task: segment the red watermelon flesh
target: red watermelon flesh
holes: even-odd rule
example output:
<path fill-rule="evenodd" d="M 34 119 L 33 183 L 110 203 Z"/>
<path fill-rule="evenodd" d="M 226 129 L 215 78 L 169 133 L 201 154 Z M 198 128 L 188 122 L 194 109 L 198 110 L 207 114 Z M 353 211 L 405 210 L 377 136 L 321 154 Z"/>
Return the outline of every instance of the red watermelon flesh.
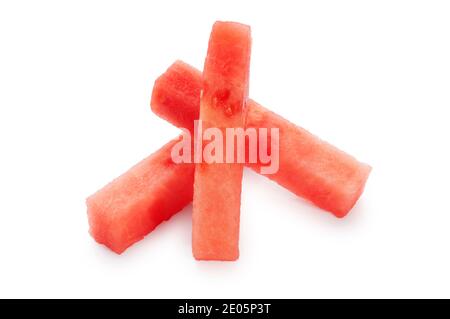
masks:
<path fill-rule="evenodd" d="M 269 111 L 252 100 L 248 100 L 247 105 L 248 109 L 247 126 L 256 128 L 263 127 L 268 128 L 277 127 L 280 131 L 280 165 L 277 173 L 266 176 L 292 192 L 310 201 L 322 209 L 332 212 L 336 217 L 344 217 L 352 208 L 362 193 L 371 169 L 369 165 L 359 162 L 353 157 L 315 136 L 304 129 Z M 193 130 L 193 121 L 199 117 L 199 104 L 201 88 L 201 73 L 194 68 L 178 60 L 162 75 L 156 80 L 153 90 L 151 104 L 152 109 L 156 114 L 179 127 Z M 260 164 L 245 164 L 260 173 Z"/>
<path fill-rule="evenodd" d="M 246 102 L 248 95 L 248 90 L 251 44 L 250 27 L 241 24 L 230 22 L 215 22 L 211 34 L 203 73 L 202 90 L 200 105 L 200 118 L 204 130 L 211 128 L 219 128 L 225 137 L 225 128 L 245 127 L 246 113 Z M 192 237 L 192 248 L 194 257 L 198 260 L 236 260 L 240 254 L 238 249 L 241 187 L 243 168 L 243 164 L 205 163 L 196 163 L 194 184 Z"/>
<path fill-rule="evenodd" d="M 194 164 L 174 164 L 171 158 L 171 149 L 179 141 L 176 139 L 171 141 L 154 153 L 137 164 L 125 173 L 108 184 L 87 199 L 87 211 L 91 234 L 97 242 L 103 244 L 119 254 L 134 243 L 140 240 L 162 222 L 168 219 L 187 205 L 192 201 L 193 194 Z"/>
<path fill-rule="evenodd" d="M 162 118 L 172 123 L 181 128 L 187 128 L 192 132 L 194 128 L 194 120 L 199 120 L 200 100 L 200 94 L 202 86 L 202 73 L 196 69 L 181 61 L 176 61 L 166 72 L 155 81 L 151 99 L 151 105 L 153 112 Z"/>
<path fill-rule="evenodd" d="M 332 212 L 336 217 L 344 217 L 352 208 L 362 193 L 366 181 L 372 168 L 366 164 L 359 162 L 351 156 L 315 136 L 306 130 L 267 110 L 253 101 L 249 101 L 248 127 L 279 128 L 279 169 L 277 173 L 266 176 L 299 196 L 307 199 L 322 209 Z M 253 169 L 259 173 L 261 164 L 248 164 Z"/>

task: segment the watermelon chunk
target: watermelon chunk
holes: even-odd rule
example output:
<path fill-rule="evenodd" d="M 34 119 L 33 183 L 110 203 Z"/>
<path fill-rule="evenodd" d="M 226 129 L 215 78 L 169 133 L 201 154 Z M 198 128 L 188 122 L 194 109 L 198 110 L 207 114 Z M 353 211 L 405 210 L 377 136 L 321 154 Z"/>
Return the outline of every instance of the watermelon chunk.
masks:
<path fill-rule="evenodd" d="M 251 99 L 247 103 L 248 110 L 247 127 L 279 128 L 279 169 L 277 173 L 266 176 L 292 192 L 339 217 L 344 217 L 352 208 L 362 193 L 371 169 L 369 165 L 359 162 L 353 157 L 315 136 L 304 129 L 269 111 Z M 155 82 L 152 95 L 151 104 L 152 109 L 156 114 L 177 126 L 193 131 L 193 121 L 199 118 L 199 113 L 201 86 L 201 73 L 194 68 L 178 60 L 162 75 Z M 257 164 L 245 164 L 259 173 L 262 165 Z"/>
<path fill-rule="evenodd" d="M 219 128 L 225 137 L 225 128 L 245 127 L 246 114 L 247 110 L 246 103 L 248 92 L 251 40 L 250 27 L 241 24 L 230 22 L 216 22 L 213 27 L 210 38 L 203 74 L 203 89 L 200 104 L 200 118 L 204 129 Z M 239 255 L 238 243 L 239 239 L 239 224 L 241 188 L 243 164 L 232 163 L 226 164 L 221 158 L 221 163 L 214 163 L 210 164 L 203 162 L 196 164 L 194 183 L 192 241 L 193 256 L 198 260 L 236 260 Z"/>
<path fill-rule="evenodd" d="M 171 149 L 180 140 L 176 139 L 171 141 L 154 153 L 137 164 L 125 173 L 92 195 L 87 200 L 87 211 L 90 228 L 90 233 L 97 242 L 105 245 L 115 252 L 119 254 L 134 243 L 140 240 L 162 222 L 168 219 L 191 202 L 193 196 L 194 164 L 175 164 L 171 158 Z"/>

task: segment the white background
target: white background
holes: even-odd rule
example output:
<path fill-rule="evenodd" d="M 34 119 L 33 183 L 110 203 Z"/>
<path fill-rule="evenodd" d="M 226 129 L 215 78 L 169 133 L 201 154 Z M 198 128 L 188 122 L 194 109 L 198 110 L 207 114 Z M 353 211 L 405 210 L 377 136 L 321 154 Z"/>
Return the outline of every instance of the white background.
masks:
<path fill-rule="evenodd" d="M 450 3 L 446 1 L 272 1 L 199 1 L 189 1 L 1 1 L 0 12 L 0 297 L 410 297 L 450 297 L 449 121 L 450 97 Z M 202 69 L 211 27 L 215 20 L 233 20 L 252 25 L 253 42 L 250 91 L 252 98 L 374 167 L 365 191 L 354 210 L 342 221 L 308 204 L 267 179 L 247 170 L 244 177 L 241 225 L 241 257 L 236 263 L 196 262 L 191 255 L 191 206 L 185 209 L 119 257 L 96 243 L 88 234 L 85 198 L 178 134 L 178 130 L 150 112 L 149 103 L 153 81 L 177 58 Z"/>

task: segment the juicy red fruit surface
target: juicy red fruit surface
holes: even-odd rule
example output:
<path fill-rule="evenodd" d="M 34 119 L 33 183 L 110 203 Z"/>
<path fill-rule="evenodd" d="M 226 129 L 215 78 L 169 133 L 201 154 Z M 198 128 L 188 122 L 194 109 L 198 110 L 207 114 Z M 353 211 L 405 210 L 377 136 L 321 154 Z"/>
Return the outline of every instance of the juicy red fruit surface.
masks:
<path fill-rule="evenodd" d="M 280 129 L 280 165 L 277 173 L 266 176 L 297 195 L 332 213 L 339 218 L 347 215 L 361 195 L 371 170 L 371 166 L 360 162 L 350 155 L 317 137 L 306 130 L 290 122 L 278 115 L 266 109 L 254 101 L 249 99 L 247 103 L 248 111 L 246 127 L 261 128 L 270 128 L 274 127 Z M 199 71 L 187 64 L 177 61 L 159 78 L 179 76 L 184 78 L 178 80 L 179 83 L 192 82 L 190 93 L 194 92 L 199 98 L 201 93 L 200 75 Z M 191 129 L 192 124 L 196 117 L 191 118 L 178 116 L 177 104 L 165 103 L 161 100 L 153 99 L 151 103 L 155 113 L 170 122 L 180 127 Z M 177 86 L 173 81 L 170 88 L 162 87 L 156 82 L 153 91 L 174 91 L 179 99 L 184 95 L 186 90 L 184 85 Z M 245 164 L 260 173 L 261 164 Z M 200 104 L 183 105 L 193 110 L 199 110 Z M 183 67 L 183 73 L 173 71 Z M 192 110 L 189 114 L 196 114 Z"/>
<path fill-rule="evenodd" d="M 248 94 L 248 88 L 251 40 L 249 27 L 241 24 L 226 22 L 216 22 L 212 29 L 203 75 L 203 88 L 200 104 L 200 118 L 205 129 L 212 127 L 221 129 L 245 126 L 246 110 L 246 102 Z M 239 224 L 241 187 L 243 164 L 216 164 L 198 163 L 195 170 L 193 208 L 192 248 L 194 257 L 199 260 L 236 260 L 239 255 L 238 243 L 239 239 Z"/>
<path fill-rule="evenodd" d="M 193 192 L 194 164 L 176 164 L 171 160 L 170 151 L 173 146 L 179 140 L 173 140 L 165 145 L 159 150 L 140 162 L 123 174 L 89 197 L 86 202 L 87 206 L 87 211 L 91 234 L 97 242 L 103 244 L 115 252 L 120 254 L 134 243 L 140 240 L 149 233 L 162 222 L 168 219 L 192 201 Z"/>

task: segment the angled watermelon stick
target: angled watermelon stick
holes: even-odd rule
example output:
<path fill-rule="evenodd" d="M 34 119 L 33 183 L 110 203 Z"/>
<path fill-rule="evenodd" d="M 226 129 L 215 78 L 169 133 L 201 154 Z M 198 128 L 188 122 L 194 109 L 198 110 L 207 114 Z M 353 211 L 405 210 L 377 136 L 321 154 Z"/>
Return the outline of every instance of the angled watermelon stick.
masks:
<path fill-rule="evenodd" d="M 274 174 L 266 176 L 297 195 L 332 213 L 338 217 L 344 217 L 352 208 L 362 193 L 371 169 L 369 165 L 360 162 L 351 156 L 315 136 L 304 129 L 269 111 L 251 99 L 247 103 L 248 110 L 247 127 L 262 128 L 279 128 L 279 170 Z M 201 73 L 194 68 L 178 60 L 162 75 L 155 82 L 152 95 L 151 106 L 154 113 L 179 127 L 193 130 L 193 123 L 199 116 L 201 84 Z M 259 173 L 262 163 L 255 164 L 245 164 Z"/>
<path fill-rule="evenodd" d="M 226 128 L 244 128 L 246 119 L 250 60 L 251 42 L 250 27 L 238 23 L 228 22 L 216 22 L 213 27 L 209 41 L 208 51 L 203 72 L 202 92 L 200 104 L 200 118 L 204 129 L 216 128 L 224 137 Z M 209 163 L 203 161 L 195 166 L 193 206 L 192 247 L 194 257 L 199 260 L 236 260 L 239 255 L 238 243 L 239 239 L 239 225 L 243 164 L 235 163 L 226 163 L 222 157 L 219 162 Z"/>
<path fill-rule="evenodd" d="M 87 211 L 91 234 L 97 242 L 105 245 L 115 252 L 120 254 L 131 245 L 141 239 L 161 223 L 168 219 L 192 201 L 193 194 L 194 164 L 175 164 L 171 157 L 171 149 L 180 140 L 176 139 L 169 142 L 156 152 L 143 160 L 126 172 L 92 195 L 87 200 Z"/>

